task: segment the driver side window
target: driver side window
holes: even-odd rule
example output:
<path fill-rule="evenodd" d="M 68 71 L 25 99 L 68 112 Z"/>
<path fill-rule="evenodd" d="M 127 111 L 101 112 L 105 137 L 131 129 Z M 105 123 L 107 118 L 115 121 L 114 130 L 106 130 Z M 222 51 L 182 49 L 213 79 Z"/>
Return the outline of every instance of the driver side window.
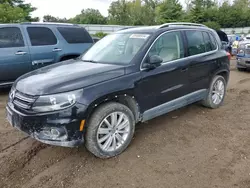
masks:
<path fill-rule="evenodd" d="M 149 52 L 149 57 L 156 55 L 160 56 L 163 60 L 163 63 L 179 59 L 184 57 L 184 49 L 182 40 L 180 32 L 170 32 L 164 34 L 159 38 L 157 40 L 152 47 Z"/>

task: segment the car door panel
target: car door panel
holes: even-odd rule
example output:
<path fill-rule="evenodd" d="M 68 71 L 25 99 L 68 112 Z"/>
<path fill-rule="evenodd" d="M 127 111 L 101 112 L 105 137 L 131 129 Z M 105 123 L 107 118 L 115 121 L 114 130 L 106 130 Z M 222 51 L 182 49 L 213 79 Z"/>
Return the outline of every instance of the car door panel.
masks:
<path fill-rule="evenodd" d="M 147 110 L 168 102 L 184 95 L 188 94 L 189 90 L 188 89 L 189 82 L 188 81 L 188 64 L 184 57 L 184 45 L 182 36 L 181 32 L 166 32 L 161 35 L 154 43 L 150 49 L 143 63 L 147 63 L 149 61 L 149 57 L 153 55 L 158 55 L 163 59 L 163 63 L 158 67 L 154 69 L 142 69 L 141 74 L 141 79 L 138 85 L 138 91 L 142 97 L 141 102 L 140 101 L 142 110 Z"/>
<path fill-rule="evenodd" d="M 140 95 L 143 96 L 142 102 L 142 108 L 146 110 L 170 101 L 177 98 L 182 96 L 188 94 L 188 72 L 187 70 L 188 64 L 186 64 L 184 60 L 177 60 L 179 61 L 170 62 L 154 69 L 149 71 L 145 70 L 140 73 L 142 78 L 139 84 Z"/>
<path fill-rule="evenodd" d="M 211 54 L 211 55 L 195 57 L 190 58 L 189 73 L 189 79 L 191 87 L 191 92 L 194 91 L 201 89 L 208 88 L 210 80 L 210 74 L 212 70 L 211 69 L 216 63 L 217 62 L 215 56 Z"/>
<path fill-rule="evenodd" d="M 22 27 L 16 26 L 1 26 L 0 29 L 0 34 L 2 37 L 0 36 L 3 40 L 0 43 L 0 83 L 12 82 L 20 76 L 30 71 L 31 71 L 31 62 L 29 49 L 21 28 Z M 9 43 L 10 45 L 6 44 Z"/>
<path fill-rule="evenodd" d="M 61 57 L 63 53 L 61 46 L 60 40 L 58 40 L 56 33 L 53 29 L 53 28 L 41 26 L 26 26 L 26 28 L 27 34 L 30 40 L 29 41 L 31 56 L 32 64 L 32 68 L 35 69 L 39 68 L 58 62 L 59 57 Z"/>

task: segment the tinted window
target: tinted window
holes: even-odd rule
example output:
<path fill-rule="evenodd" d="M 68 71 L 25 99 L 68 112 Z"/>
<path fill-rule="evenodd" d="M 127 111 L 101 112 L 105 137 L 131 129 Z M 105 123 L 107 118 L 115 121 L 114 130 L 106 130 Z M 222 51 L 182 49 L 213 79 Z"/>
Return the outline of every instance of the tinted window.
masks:
<path fill-rule="evenodd" d="M 217 44 L 215 39 L 213 35 L 211 34 L 209 34 L 211 42 L 212 48 L 212 50 L 216 50 L 217 48 Z"/>
<path fill-rule="evenodd" d="M 203 37 L 202 32 L 198 31 L 186 31 L 186 34 L 188 42 L 188 52 L 190 56 L 200 54 L 206 52 L 205 47 L 205 43 Z"/>
<path fill-rule="evenodd" d="M 3 28 L 0 28 L 0 48 L 4 48 L 17 47 L 22 47 L 24 46 L 24 42 L 20 29 L 16 27 L 7 27 Z"/>
<path fill-rule="evenodd" d="M 49 45 L 53 45 L 57 44 L 57 40 L 54 34 L 49 28 L 43 27 L 28 27 L 27 29 L 32 46 L 40 46 Z"/>
<path fill-rule="evenodd" d="M 214 50 L 212 48 L 212 44 L 208 33 L 207 32 L 203 32 L 203 35 L 205 43 L 205 48 L 206 52 L 208 52 Z"/>
<path fill-rule="evenodd" d="M 167 33 L 162 35 L 154 44 L 150 50 L 149 52 L 149 56 L 156 55 L 160 56 L 163 60 L 163 62 L 166 62 L 179 59 L 184 57 L 184 50 L 181 36 L 180 32 L 170 32 L 172 33 Z"/>
<path fill-rule="evenodd" d="M 80 28 L 66 27 L 58 27 L 58 30 L 64 38 L 68 43 L 93 43 L 93 41 L 91 37 L 88 33 L 84 28 Z"/>

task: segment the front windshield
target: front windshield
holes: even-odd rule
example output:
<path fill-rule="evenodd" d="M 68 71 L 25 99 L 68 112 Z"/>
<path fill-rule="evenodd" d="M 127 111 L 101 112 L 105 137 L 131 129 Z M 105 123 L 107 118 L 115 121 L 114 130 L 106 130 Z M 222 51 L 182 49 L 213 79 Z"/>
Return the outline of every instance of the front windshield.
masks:
<path fill-rule="evenodd" d="M 150 36 L 149 34 L 140 34 L 116 33 L 107 36 L 101 40 L 99 41 L 94 45 L 82 56 L 82 60 L 85 61 L 113 64 L 127 64 L 131 62 L 131 61 L 137 53 L 142 47 Z"/>

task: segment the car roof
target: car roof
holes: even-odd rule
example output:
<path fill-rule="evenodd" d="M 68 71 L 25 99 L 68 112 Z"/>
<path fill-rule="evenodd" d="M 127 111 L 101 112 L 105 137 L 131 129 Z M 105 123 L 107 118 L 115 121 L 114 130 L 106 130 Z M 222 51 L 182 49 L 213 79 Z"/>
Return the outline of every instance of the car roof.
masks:
<path fill-rule="evenodd" d="M 25 23 L 14 24 L 16 23 L 12 24 L 0 24 L 0 25 L 13 26 L 28 25 L 44 26 L 61 26 L 65 27 L 70 26 L 68 27 L 76 26 L 80 27 L 79 25 L 75 24 L 66 23 L 62 23 L 46 22 L 23 22 Z"/>
<path fill-rule="evenodd" d="M 191 26 L 181 26 L 177 25 L 179 26 L 162 27 L 158 26 L 145 26 L 133 28 L 126 28 L 118 31 L 115 33 L 154 33 L 161 30 L 164 31 L 170 30 L 187 29 L 198 29 L 211 30 L 211 29 L 207 27 Z"/>
<path fill-rule="evenodd" d="M 177 29 L 202 29 L 200 28 L 210 29 L 206 26 L 201 24 L 185 22 L 174 22 L 170 23 L 166 23 L 161 25 L 151 26 L 132 27 L 128 27 L 120 30 L 116 33 L 153 33 L 161 30 L 163 31 Z"/>

